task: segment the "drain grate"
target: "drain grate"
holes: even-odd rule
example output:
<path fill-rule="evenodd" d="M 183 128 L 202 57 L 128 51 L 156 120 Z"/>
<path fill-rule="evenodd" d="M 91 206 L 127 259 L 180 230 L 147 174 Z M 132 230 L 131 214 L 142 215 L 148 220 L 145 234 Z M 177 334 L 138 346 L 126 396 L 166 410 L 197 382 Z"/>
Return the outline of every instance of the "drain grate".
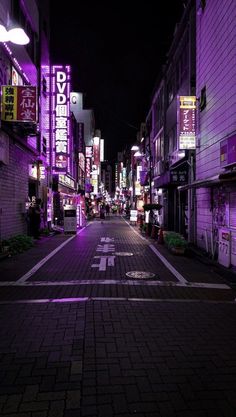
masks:
<path fill-rule="evenodd" d="M 129 271 L 131 272 L 127 272 L 126 275 L 127 276 L 131 278 L 140 279 L 147 279 L 155 277 L 155 274 L 150 272 L 142 271 Z"/>
<path fill-rule="evenodd" d="M 133 253 L 129 252 L 115 252 L 115 255 L 118 256 L 133 256 Z"/>

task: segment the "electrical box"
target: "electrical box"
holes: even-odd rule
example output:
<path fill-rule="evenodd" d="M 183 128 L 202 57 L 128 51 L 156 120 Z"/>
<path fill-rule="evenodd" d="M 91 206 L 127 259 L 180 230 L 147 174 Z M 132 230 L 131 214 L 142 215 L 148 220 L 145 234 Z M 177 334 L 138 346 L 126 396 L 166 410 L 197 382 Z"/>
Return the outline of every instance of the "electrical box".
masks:
<path fill-rule="evenodd" d="M 231 234 L 230 230 L 225 228 L 221 228 L 220 230 L 219 228 L 219 239 L 218 258 L 218 262 L 222 265 L 226 267 L 230 267 L 231 261 Z"/>

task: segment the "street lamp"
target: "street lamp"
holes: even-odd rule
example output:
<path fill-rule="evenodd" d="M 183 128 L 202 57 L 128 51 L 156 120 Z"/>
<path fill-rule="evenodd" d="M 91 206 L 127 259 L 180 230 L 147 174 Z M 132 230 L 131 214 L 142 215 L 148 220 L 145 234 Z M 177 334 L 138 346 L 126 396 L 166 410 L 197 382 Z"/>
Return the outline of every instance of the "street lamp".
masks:
<path fill-rule="evenodd" d="M 30 41 L 29 37 L 28 37 L 23 29 L 19 27 L 15 27 L 8 30 L 6 28 L 4 25 L 0 24 L 0 42 L 9 42 L 9 41 L 15 44 L 21 45 L 25 45 L 29 43 Z"/>

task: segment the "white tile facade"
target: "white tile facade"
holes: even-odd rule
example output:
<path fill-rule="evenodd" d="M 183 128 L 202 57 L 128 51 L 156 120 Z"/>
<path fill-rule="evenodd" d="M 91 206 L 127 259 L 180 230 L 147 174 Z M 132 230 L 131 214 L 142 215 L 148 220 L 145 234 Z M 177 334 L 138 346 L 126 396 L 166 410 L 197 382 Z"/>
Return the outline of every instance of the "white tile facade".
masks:
<path fill-rule="evenodd" d="M 204 10 L 196 16 L 197 21 L 196 62 L 196 72 L 197 76 L 196 85 L 196 91 L 197 97 L 201 97 L 201 91 L 204 86 L 206 87 L 206 108 L 198 114 L 199 127 L 198 144 L 199 146 L 196 152 L 196 180 L 205 179 L 220 173 L 222 169 L 220 166 L 220 141 L 236 133 L 236 23 L 236 0 L 206 0 L 206 5 Z M 210 209 L 210 189 L 206 188 L 199 188 L 196 194 L 196 226 L 197 244 L 205 248 L 205 243 L 204 238 L 206 229 L 210 230 L 212 227 L 212 212 Z"/>

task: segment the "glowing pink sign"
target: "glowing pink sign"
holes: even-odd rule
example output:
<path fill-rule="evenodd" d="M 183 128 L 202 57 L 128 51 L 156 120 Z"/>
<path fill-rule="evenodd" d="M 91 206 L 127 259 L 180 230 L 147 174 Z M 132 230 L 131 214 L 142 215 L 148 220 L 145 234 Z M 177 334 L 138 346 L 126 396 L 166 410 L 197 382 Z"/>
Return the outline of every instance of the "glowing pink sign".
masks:
<path fill-rule="evenodd" d="M 67 173 L 69 165 L 70 145 L 70 112 L 70 66 L 52 66 L 52 101 L 53 123 L 53 171 L 63 174 Z"/>

